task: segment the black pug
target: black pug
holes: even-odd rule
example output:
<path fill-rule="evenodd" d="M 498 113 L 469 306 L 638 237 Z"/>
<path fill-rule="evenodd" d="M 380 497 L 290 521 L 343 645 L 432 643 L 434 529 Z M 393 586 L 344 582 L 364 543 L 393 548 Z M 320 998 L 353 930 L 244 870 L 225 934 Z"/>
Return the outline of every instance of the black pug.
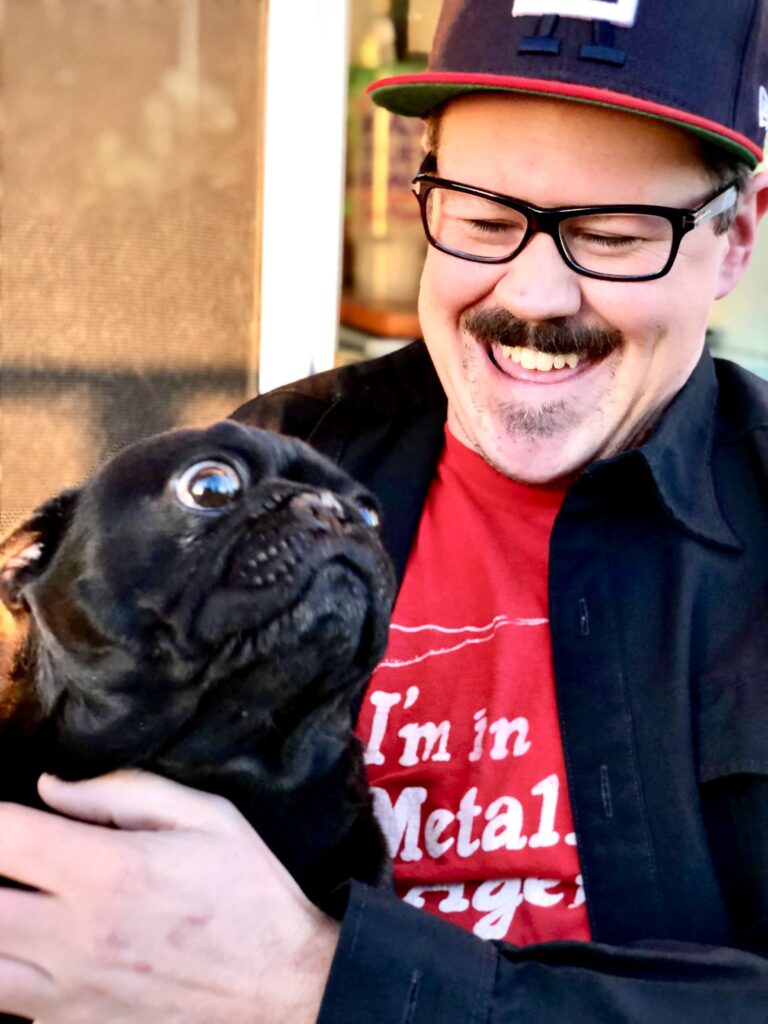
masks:
<path fill-rule="evenodd" d="M 42 770 L 75 780 L 123 767 L 140 767 L 231 799 L 317 905 L 338 915 L 349 878 L 379 884 L 388 873 L 385 845 L 373 815 L 359 743 L 352 734 L 352 720 L 368 676 L 383 653 L 394 591 L 393 570 L 378 538 L 376 503 L 368 492 L 303 442 L 225 421 L 204 430 L 175 430 L 140 442 L 120 452 L 81 486 L 49 500 L 0 546 L 0 594 L 8 610 L 0 639 L 0 799 L 39 805 L 34 783 Z"/>

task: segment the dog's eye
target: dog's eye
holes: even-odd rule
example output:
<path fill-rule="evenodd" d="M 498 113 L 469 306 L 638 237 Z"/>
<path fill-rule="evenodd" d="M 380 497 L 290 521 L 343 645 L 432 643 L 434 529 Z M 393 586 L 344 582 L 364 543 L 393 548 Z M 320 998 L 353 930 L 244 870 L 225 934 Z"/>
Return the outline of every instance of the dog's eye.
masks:
<path fill-rule="evenodd" d="M 238 472 L 228 463 L 211 460 L 205 460 L 192 465 L 173 480 L 173 487 L 177 498 L 184 506 L 199 511 L 212 512 L 225 511 L 239 496 L 243 489 L 243 482 Z"/>
<path fill-rule="evenodd" d="M 358 502 L 358 511 L 360 516 L 367 525 L 372 528 L 378 529 L 380 525 L 380 517 L 378 511 L 374 505 L 366 499 L 360 499 Z"/>

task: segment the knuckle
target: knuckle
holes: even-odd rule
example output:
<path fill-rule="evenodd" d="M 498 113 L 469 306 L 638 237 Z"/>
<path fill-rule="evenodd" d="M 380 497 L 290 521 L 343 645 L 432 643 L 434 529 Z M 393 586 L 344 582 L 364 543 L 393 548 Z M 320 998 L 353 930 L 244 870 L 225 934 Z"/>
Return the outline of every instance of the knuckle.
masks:
<path fill-rule="evenodd" d="M 88 929 L 84 943 L 86 953 L 90 963 L 104 967 L 112 966 L 130 958 L 133 943 L 127 930 L 114 921 L 94 921 Z"/>
<path fill-rule="evenodd" d="M 151 872 L 148 859 L 134 843 L 123 842 L 103 851 L 93 871 L 98 875 L 102 892 L 107 898 L 137 898 L 151 886 Z"/>
<path fill-rule="evenodd" d="M 206 794 L 210 815 L 213 820 L 230 829 L 238 830 L 247 824 L 242 814 L 230 800 L 218 794 Z"/>
<path fill-rule="evenodd" d="M 0 806 L 0 816 L 2 820 L 2 831 L 8 838 L 12 835 L 23 836 L 39 816 L 39 813 L 19 804 L 3 802 Z"/>

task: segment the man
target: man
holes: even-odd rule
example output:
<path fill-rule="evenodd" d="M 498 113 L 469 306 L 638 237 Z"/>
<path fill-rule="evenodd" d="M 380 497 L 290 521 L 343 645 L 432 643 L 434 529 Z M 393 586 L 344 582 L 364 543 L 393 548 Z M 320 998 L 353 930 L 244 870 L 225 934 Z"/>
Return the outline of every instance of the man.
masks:
<path fill-rule="evenodd" d="M 768 994 L 768 777 L 765 686 L 768 555 L 768 388 L 736 367 L 715 364 L 703 350 L 709 306 L 741 279 L 768 199 L 766 175 L 752 176 L 767 120 L 768 6 L 754 0 L 670 5 L 657 0 L 515 0 L 447 0 L 428 74 L 379 84 L 373 93 L 396 110 L 428 116 L 428 158 L 416 184 L 430 243 L 419 300 L 425 342 L 392 357 L 288 387 L 244 407 L 238 418 L 306 436 L 376 490 L 385 508 L 384 536 L 403 579 L 390 650 L 371 683 L 359 724 L 402 899 L 354 886 L 341 929 L 310 907 L 256 837 L 225 803 L 151 777 L 120 775 L 77 785 L 43 779 L 42 797 L 77 822 L 15 808 L 0 809 L 0 871 L 44 892 L 0 892 L 0 1007 L 51 1024 L 78 1021 L 458 1022 L 505 1021 L 754 1022 L 765 1018 Z"/>

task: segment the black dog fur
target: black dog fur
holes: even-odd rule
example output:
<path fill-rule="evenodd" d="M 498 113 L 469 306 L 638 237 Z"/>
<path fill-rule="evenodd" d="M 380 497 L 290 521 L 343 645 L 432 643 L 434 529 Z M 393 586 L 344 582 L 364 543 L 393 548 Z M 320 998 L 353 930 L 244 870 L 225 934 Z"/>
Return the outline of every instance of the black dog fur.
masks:
<path fill-rule="evenodd" d="M 140 767 L 230 799 L 245 815 L 315 903 L 332 913 L 340 912 L 345 882 L 352 877 L 378 885 L 388 873 L 384 842 L 373 817 L 359 743 L 352 734 L 353 717 L 367 679 L 384 649 L 394 589 L 393 570 L 376 534 L 376 503 L 369 493 L 304 443 L 226 421 L 202 431 L 172 431 L 125 448 L 78 489 L 66 491 L 42 506 L 0 546 L 0 618 L 0 799 L 38 805 L 34 783 L 42 770 L 77 780 L 121 767 Z"/>

